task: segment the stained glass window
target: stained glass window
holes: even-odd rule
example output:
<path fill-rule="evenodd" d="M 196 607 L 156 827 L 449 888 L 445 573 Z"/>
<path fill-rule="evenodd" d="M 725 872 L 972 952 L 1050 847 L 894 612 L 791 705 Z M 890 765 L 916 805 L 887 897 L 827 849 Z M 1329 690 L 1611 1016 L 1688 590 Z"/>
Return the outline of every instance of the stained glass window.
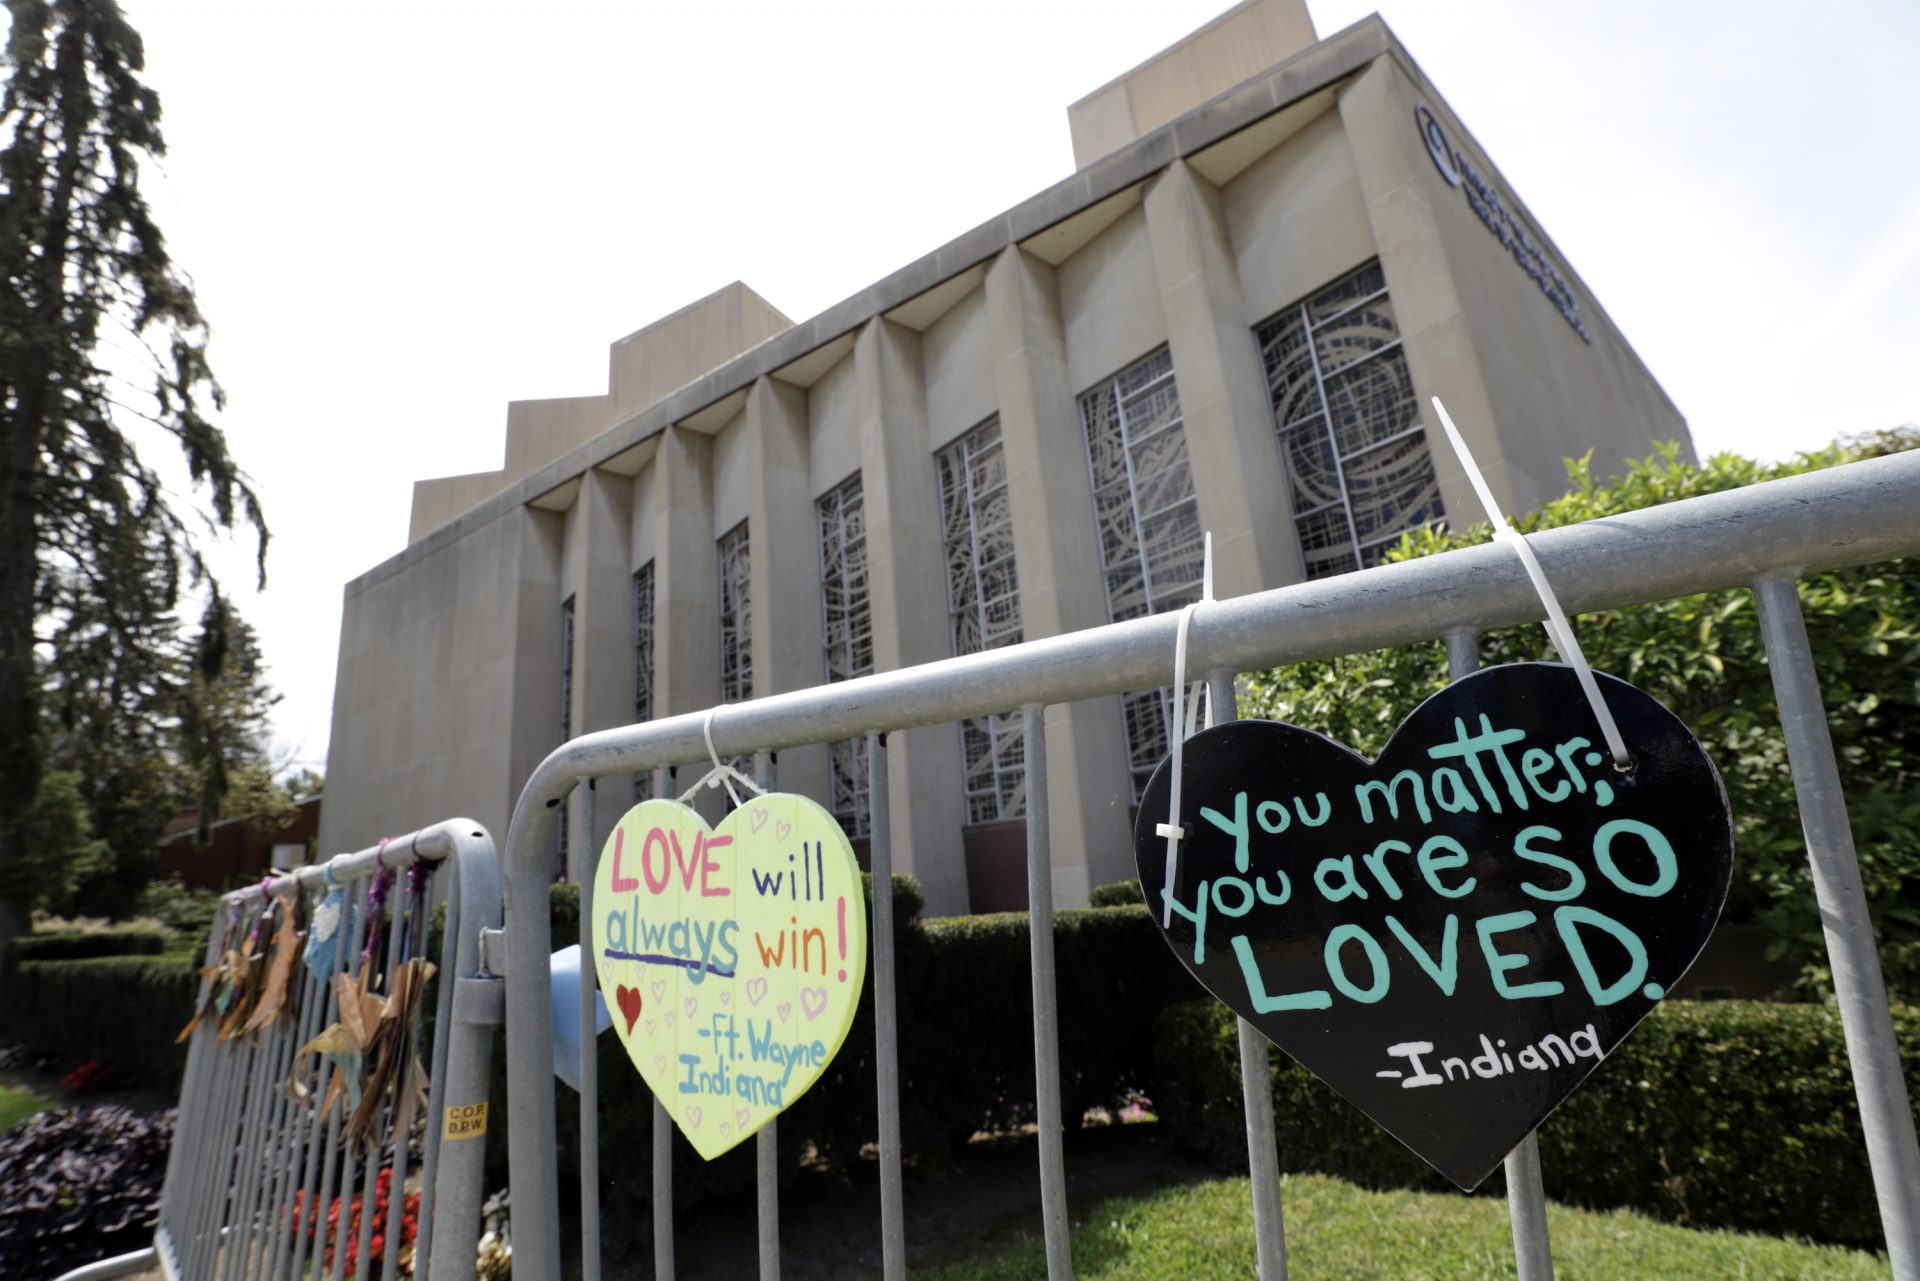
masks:
<path fill-rule="evenodd" d="M 726 703 L 742 702 L 752 698 L 752 665 L 750 644 L 749 547 L 747 522 L 743 521 L 721 538 L 719 545 L 721 652 L 721 698 Z"/>
<path fill-rule="evenodd" d="M 858 473 L 817 500 L 821 570 L 823 632 L 826 678 L 831 683 L 871 674 L 874 668 L 867 559 L 861 479 Z M 830 743 L 830 810 L 850 837 L 868 835 L 868 774 L 864 738 Z"/>
<path fill-rule="evenodd" d="M 954 654 L 961 655 L 1021 642 L 1022 636 L 1011 519 L 999 422 L 996 414 L 936 455 L 946 557 L 950 626 Z M 1025 813 L 1024 737 L 1018 713 L 1002 713 L 962 722 L 963 782 L 969 824 L 1014 819 Z"/>
<path fill-rule="evenodd" d="M 1397 324 L 1380 265 L 1376 260 L 1260 325 L 1255 332 L 1263 358 L 1307 576 L 1317 578 L 1374 565 L 1405 531 L 1442 520 L 1444 511 Z"/>
<path fill-rule="evenodd" d="M 634 623 L 634 697 L 633 720 L 637 725 L 653 718 L 653 701 L 654 652 L 653 643 L 654 603 L 654 563 L 650 560 L 633 575 Z M 633 780 L 633 799 L 635 803 L 651 798 L 653 792 L 651 771 L 640 771 Z"/>
<path fill-rule="evenodd" d="M 1170 351 L 1164 346 L 1081 395 L 1079 407 L 1087 444 L 1102 568 L 1112 620 L 1119 621 L 1177 609 L 1200 597 L 1205 546 L 1188 458 Z M 1170 690 L 1161 689 L 1123 696 L 1129 758 L 1136 799 L 1169 745 Z"/>

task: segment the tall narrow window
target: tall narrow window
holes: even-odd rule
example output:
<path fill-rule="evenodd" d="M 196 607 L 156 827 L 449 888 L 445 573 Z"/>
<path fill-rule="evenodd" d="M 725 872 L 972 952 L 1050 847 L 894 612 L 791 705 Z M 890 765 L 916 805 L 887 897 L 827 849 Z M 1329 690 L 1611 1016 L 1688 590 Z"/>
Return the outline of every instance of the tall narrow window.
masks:
<path fill-rule="evenodd" d="M 874 667 L 861 477 L 857 474 L 817 500 L 821 572 L 823 633 L 826 679 L 832 683 L 870 674 Z M 831 802 L 828 806 L 849 836 L 860 837 L 869 833 L 868 775 L 864 739 L 852 739 L 829 745 Z"/>
<path fill-rule="evenodd" d="M 935 456 L 943 518 L 951 634 L 954 654 L 961 655 L 1021 642 L 1022 634 L 1012 528 L 1000 429 L 996 414 Z M 1024 814 L 1024 742 L 1019 714 L 1003 713 L 964 721 L 961 726 L 964 772 L 963 785 L 969 824 L 1014 819 Z"/>
<path fill-rule="evenodd" d="M 749 547 L 747 522 L 743 521 L 719 541 L 721 657 L 721 695 L 723 703 L 745 702 L 752 697 L 752 664 L 750 644 Z"/>
<path fill-rule="evenodd" d="M 1307 577 L 1324 577 L 1374 565 L 1404 531 L 1441 520 L 1444 513 L 1433 464 L 1382 268 L 1376 260 L 1257 327 L 1256 337 L 1262 352 Z"/>
<path fill-rule="evenodd" d="M 653 718 L 653 681 L 654 563 L 650 560 L 633 575 L 634 621 L 634 697 L 633 720 L 637 725 Z M 634 778 L 633 799 L 637 803 L 653 796 L 651 771 L 642 771 Z"/>
<path fill-rule="evenodd" d="M 1199 598 L 1202 585 L 1204 543 L 1169 350 L 1164 346 L 1081 395 L 1079 406 L 1086 437 L 1103 572 L 1112 620 L 1119 621 L 1177 609 Z M 1127 694 L 1123 699 L 1130 765 L 1137 800 L 1158 761 L 1167 753 L 1170 691 L 1164 689 Z"/>
<path fill-rule="evenodd" d="M 563 744 L 571 738 L 572 720 L 571 713 L 575 636 L 575 598 L 569 597 L 561 604 L 560 709 L 560 740 Z M 559 807 L 556 836 L 555 860 L 551 878 L 557 882 L 567 879 L 569 837 L 568 806 L 564 803 Z"/>

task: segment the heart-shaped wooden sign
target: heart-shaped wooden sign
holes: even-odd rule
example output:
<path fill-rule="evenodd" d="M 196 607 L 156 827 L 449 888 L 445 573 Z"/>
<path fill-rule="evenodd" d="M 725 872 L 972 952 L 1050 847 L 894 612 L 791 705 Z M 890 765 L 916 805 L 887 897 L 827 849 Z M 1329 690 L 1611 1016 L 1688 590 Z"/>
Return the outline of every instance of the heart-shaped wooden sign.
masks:
<path fill-rule="evenodd" d="M 754 797 L 711 830 L 696 811 L 668 800 L 648 800 L 628 811 L 605 843 L 596 872 L 592 910 L 593 951 L 599 982 L 616 1012 L 613 1026 L 640 1074 L 698 1152 L 710 1161 L 756 1132 L 814 1084 L 837 1053 L 854 1018 L 865 975 L 868 927 L 858 865 L 846 836 L 829 813 L 803 795 L 773 794 Z"/>
<path fill-rule="evenodd" d="M 1308 729 L 1264 720 L 1227 723 L 1184 743 L 1182 822 L 1167 942 L 1208 990 L 1463 1189 L 1477 1186 L 1590 1072 L 1687 970 L 1706 941 L 1727 895 L 1732 855 L 1732 822 L 1723 783 L 1695 737 L 1656 699 L 1614 677 L 1596 677 L 1634 761 L 1623 773 L 1607 755 L 1572 668 L 1532 662 L 1481 670 L 1427 699 L 1401 724 L 1376 762 Z M 1161 763 L 1139 807 L 1135 854 L 1155 921 L 1164 918 L 1168 802 L 1170 763 Z"/>

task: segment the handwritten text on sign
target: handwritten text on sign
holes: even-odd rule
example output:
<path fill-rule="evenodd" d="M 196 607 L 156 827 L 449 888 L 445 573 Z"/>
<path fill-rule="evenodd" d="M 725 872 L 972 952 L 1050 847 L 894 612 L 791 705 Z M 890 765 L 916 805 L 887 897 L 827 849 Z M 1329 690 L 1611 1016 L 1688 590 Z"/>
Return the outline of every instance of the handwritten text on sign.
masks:
<path fill-rule="evenodd" d="M 1727 893 L 1732 831 L 1723 787 L 1694 737 L 1658 702 L 1622 682 L 1602 677 L 1606 698 L 1636 759 L 1625 773 L 1606 755 L 1571 670 L 1552 664 L 1523 664 L 1480 672 L 1433 696 L 1412 714 L 1373 764 L 1311 730 L 1269 722 L 1230 723 L 1186 743 L 1182 840 L 1174 885 L 1164 885 L 1167 766 L 1157 772 L 1141 805 L 1135 851 L 1154 916 L 1171 899 L 1170 944 L 1207 988 L 1455 1181 L 1472 1187 L 1566 1096 L 1685 971 L 1704 943 Z"/>
<path fill-rule="evenodd" d="M 695 811 L 665 799 L 643 802 L 625 815 L 601 852 L 592 900 L 593 949 L 599 981 L 613 1011 L 615 1030 L 644 1079 L 700 1154 L 710 1160 L 753 1134 L 809 1088 L 836 1054 L 851 1023 L 865 976 L 866 917 L 857 862 L 843 832 L 828 813 L 805 796 L 773 794 L 753 798 L 712 830 Z"/>

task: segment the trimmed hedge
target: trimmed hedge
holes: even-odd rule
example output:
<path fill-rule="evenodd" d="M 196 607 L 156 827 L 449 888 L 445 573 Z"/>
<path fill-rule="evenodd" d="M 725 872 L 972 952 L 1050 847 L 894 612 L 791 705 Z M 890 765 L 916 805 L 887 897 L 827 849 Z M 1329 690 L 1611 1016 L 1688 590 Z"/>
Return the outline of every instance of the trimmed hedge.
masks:
<path fill-rule="evenodd" d="M 1090 893 L 1090 906 L 1095 908 L 1108 907 L 1136 906 L 1144 903 L 1144 891 L 1138 878 L 1094 887 Z"/>
<path fill-rule="evenodd" d="M 18 936 L 10 942 L 7 952 L 9 965 L 29 960 L 46 961 L 141 955 L 160 955 L 169 949 L 173 938 L 167 930 L 153 927 L 138 927 L 126 929 L 86 931 L 66 930 Z"/>
<path fill-rule="evenodd" d="M 1597 1208 L 1629 1207 L 1689 1225 L 1788 1234 L 1855 1246 L 1882 1247 L 1882 1237 L 1840 1021 L 1830 1007 L 1754 1003 L 1669 1001 L 1660 1003 L 1538 1131 L 1547 1195 L 1557 1200 Z M 1211 1000 L 1181 1003 L 1157 1020 L 1154 1105 L 1174 1141 L 1224 1166 L 1245 1169 L 1245 1140 L 1235 1018 Z M 1322 1172 L 1371 1187 L 1447 1188 L 1451 1186 L 1350 1104 L 1281 1053 L 1275 1052 L 1271 1078 L 1282 1169 Z M 1911 1098 L 1920 1101 L 1920 1008 L 1895 1006 L 1895 1030 Z M 1497 1175 L 1483 1187 L 1501 1190 Z"/>
<path fill-rule="evenodd" d="M 1850 1245 L 1877 1245 L 1879 1229 L 1839 1018 L 1823 1006 L 1663 1002 L 1539 1131 L 1550 1196 L 1594 1207 L 1630 1206 L 1690 1225 L 1788 1232 Z M 1245 1164 L 1235 1019 L 1213 1000 L 1192 1001 L 1195 985 L 1159 937 L 1145 907 L 1134 905 L 1058 912 L 1055 941 L 1064 1115 L 1148 1095 L 1174 1141 L 1229 1166 Z M 911 877 L 894 878 L 902 1146 L 910 1163 L 938 1163 L 975 1130 L 1031 1121 L 1034 1095 L 1028 922 L 1023 913 L 918 921 L 921 897 Z M 4 1019 L 15 1040 L 72 1059 L 96 1057 L 125 1075 L 177 1089 L 186 1049 L 173 1043 L 199 989 L 194 957 L 163 955 L 19 961 L 10 976 Z M 1274 1054 L 1272 1084 L 1283 1168 L 1321 1171 L 1374 1187 L 1449 1187 L 1421 1161 L 1282 1054 Z M 820 1081 L 779 1119 L 780 1166 L 789 1175 L 803 1158 L 850 1163 L 877 1134 L 872 985 L 869 980 L 846 1044 Z M 651 1099 L 616 1037 L 598 1038 L 603 1197 L 630 1210 L 608 1220 L 609 1246 L 636 1243 L 648 1229 L 644 1205 L 651 1182 Z M 754 1186 L 753 1144 L 708 1163 L 676 1141 L 676 1206 Z M 564 1197 L 578 1195 L 578 1096 L 559 1089 L 558 1159 Z M 506 1181 L 505 1042 L 496 1040 L 489 1186 Z M 1895 1007 L 1895 1027 L 1912 1097 L 1920 1100 L 1920 1009 Z M 549 899 L 554 946 L 578 939 L 578 889 L 556 885 Z"/>
<path fill-rule="evenodd" d="M 36 1050 L 77 1061 L 96 1057 L 127 1080 L 177 1090 L 184 1072 L 187 1047 L 173 1042 L 192 1014 L 200 983 L 195 957 L 165 956 L 111 956 L 69 960 L 30 960 L 17 963 L 8 976 L 4 1018 L 10 1037 Z"/>

